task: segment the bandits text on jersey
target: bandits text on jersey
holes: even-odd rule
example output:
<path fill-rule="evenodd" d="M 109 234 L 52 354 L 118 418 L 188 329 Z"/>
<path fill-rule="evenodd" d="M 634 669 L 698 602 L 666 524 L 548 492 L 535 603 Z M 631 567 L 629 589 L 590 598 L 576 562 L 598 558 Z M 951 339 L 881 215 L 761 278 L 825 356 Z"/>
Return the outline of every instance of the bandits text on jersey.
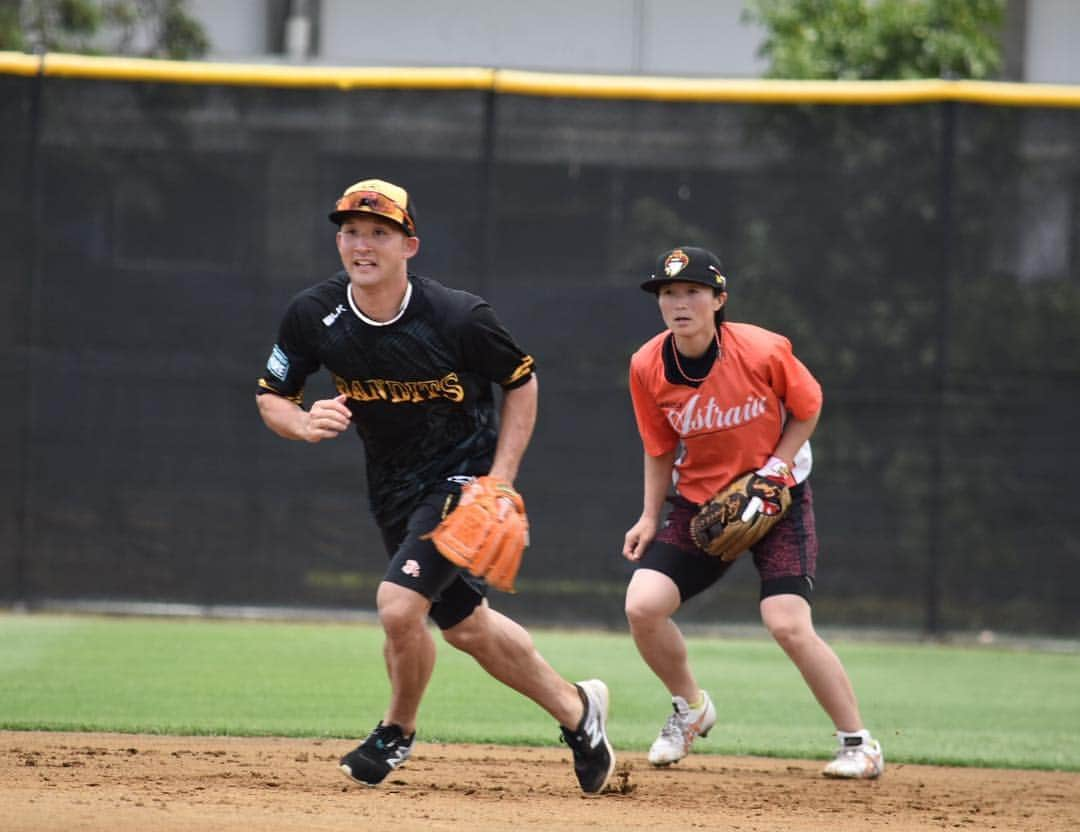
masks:
<path fill-rule="evenodd" d="M 465 397 L 465 391 L 457 372 L 452 372 L 439 379 L 423 381 L 400 381 L 383 379 L 347 380 L 335 374 L 333 378 L 337 391 L 352 400 L 363 402 L 418 403 L 442 398 L 454 402 L 462 402 Z"/>

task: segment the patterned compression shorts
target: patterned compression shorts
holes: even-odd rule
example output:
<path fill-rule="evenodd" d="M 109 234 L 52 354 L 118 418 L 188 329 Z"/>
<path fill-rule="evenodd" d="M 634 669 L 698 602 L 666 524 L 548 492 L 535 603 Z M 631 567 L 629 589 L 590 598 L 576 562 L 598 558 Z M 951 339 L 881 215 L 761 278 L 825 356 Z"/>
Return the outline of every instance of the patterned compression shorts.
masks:
<path fill-rule="evenodd" d="M 808 480 L 791 489 L 792 503 L 787 513 L 773 529 L 750 550 L 761 580 L 761 598 L 784 594 L 797 594 L 811 602 L 818 551 L 812 491 Z M 671 578 L 678 588 L 683 602 L 707 589 L 719 580 L 736 561 L 725 562 L 704 553 L 692 542 L 689 529 L 690 521 L 701 506 L 679 496 L 669 498 L 672 507 L 661 529 L 636 566 L 661 572 Z"/>

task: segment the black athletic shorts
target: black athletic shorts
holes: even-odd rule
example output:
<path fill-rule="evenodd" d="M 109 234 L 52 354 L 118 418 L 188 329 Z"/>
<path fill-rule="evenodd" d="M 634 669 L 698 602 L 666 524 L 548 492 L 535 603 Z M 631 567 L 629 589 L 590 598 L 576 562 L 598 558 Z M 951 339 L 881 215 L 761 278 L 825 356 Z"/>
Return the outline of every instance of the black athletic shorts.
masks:
<path fill-rule="evenodd" d="M 460 493 L 460 485 L 450 484 L 453 488 L 448 492 L 429 494 L 405 520 L 393 526 L 381 529 L 384 544 L 391 559 L 383 580 L 415 591 L 433 602 L 429 616 L 441 630 L 449 629 L 467 618 L 483 601 L 486 595 L 486 583 L 454 565 L 441 556 L 430 540 L 421 540 L 422 536 L 432 531 L 454 506 Z"/>

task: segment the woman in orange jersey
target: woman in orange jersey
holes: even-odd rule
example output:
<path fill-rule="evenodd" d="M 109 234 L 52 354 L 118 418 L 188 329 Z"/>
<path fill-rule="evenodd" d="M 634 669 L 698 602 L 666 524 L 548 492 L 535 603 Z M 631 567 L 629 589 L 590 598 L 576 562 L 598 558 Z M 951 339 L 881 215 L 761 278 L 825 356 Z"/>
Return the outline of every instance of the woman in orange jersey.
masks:
<path fill-rule="evenodd" d="M 649 763 L 663 767 L 686 757 L 696 736 L 706 736 L 717 720 L 716 708 L 690 668 L 683 635 L 671 617 L 682 603 L 716 583 L 732 564 L 702 552 L 691 539 L 689 523 L 702 504 L 739 475 L 751 470 L 790 486 L 793 504 L 777 525 L 750 550 L 761 580 L 760 611 L 765 626 L 801 672 L 814 695 L 835 725 L 839 748 L 823 774 L 836 778 L 875 778 L 885 770 L 881 748 L 864 727 L 852 685 L 838 657 L 817 634 L 812 623 L 811 602 L 818 548 L 809 475 L 812 462 L 809 440 L 818 422 L 823 397 L 819 383 L 794 354 L 786 337 L 749 324 L 725 322 L 726 282 L 718 258 L 706 249 L 684 246 L 660 255 L 653 275 L 641 287 L 656 296 L 666 330 L 647 341 L 631 358 L 630 385 L 635 415 L 644 448 L 644 498 L 642 515 L 626 533 L 623 554 L 636 567 L 626 593 L 625 611 L 637 648 L 672 696 L 673 711 L 649 751 Z M 665 502 L 672 504 L 665 520 L 661 516 Z"/>

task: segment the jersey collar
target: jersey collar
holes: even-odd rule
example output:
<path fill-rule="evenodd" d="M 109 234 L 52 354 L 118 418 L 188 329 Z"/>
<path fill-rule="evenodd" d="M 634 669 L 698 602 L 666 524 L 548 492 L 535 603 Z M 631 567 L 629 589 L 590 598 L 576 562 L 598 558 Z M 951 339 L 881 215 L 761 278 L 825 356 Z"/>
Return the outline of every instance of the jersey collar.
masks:
<path fill-rule="evenodd" d="M 349 305 L 355 315 L 368 325 L 378 327 L 386 326 L 397 322 L 404 314 L 411 299 L 413 288 L 411 280 L 407 282 L 407 288 L 400 307 L 396 314 L 390 319 L 386 321 L 376 321 L 363 314 L 353 301 L 351 290 L 351 284 L 346 283 L 346 294 Z"/>

